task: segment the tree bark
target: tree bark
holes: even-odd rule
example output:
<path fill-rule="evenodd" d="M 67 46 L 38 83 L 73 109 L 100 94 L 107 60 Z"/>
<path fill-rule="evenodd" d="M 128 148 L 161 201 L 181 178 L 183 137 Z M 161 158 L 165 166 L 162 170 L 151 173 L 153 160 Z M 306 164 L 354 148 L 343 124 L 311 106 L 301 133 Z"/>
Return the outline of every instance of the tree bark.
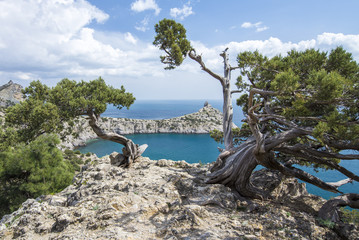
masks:
<path fill-rule="evenodd" d="M 211 76 L 220 81 L 222 87 L 223 95 L 223 126 L 224 142 L 225 150 L 230 150 L 233 146 L 233 138 L 232 134 L 233 118 L 233 111 L 231 91 L 231 83 L 230 85 L 231 77 L 231 71 L 237 69 L 231 67 L 228 61 L 228 56 L 227 49 L 223 51 L 220 55 L 224 61 L 224 75 L 223 77 L 219 75 L 208 69 L 202 59 L 201 55 L 197 55 L 195 50 L 193 49 L 188 53 L 189 57 L 199 63 L 203 71 L 207 72 Z"/>
<path fill-rule="evenodd" d="M 215 164 L 221 161 L 221 164 L 211 169 L 212 173 L 208 175 L 209 179 L 208 178 L 207 183 L 217 183 L 222 184 L 229 187 L 236 192 L 242 197 L 257 198 L 262 198 L 261 194 L 264 193 L 257 189 L 250 183 L 250 177 L 255 168 L 258 164 L 253 153 L 255 147 L 255 141 L 248 140 L 248 141 L 240 145 L 237 149 L 233 150 L 234 154 L 226 154 L 223 159 L 217 160 Z"/>
<path fill-rule="evenodd" d="M 359 209 L 359 194 L 349 193 L 351 194 L 346 194 L 336 197 L 333 198 L 327 201 L 321 208 L 318 213 L 318 217 L 325 220 L 330 220 L 333 222 L 339 222 L 340 218 L 338 212 L 338 208 L 341 207 L 349 206 L 350 207 Z"/>
<path fill-rule="evenodd" d="M 232 104 L 231 85 L 230 83 L 231 79 L 231 66 L 229 65 L 228 58 L 227 49 L 221 53 L 220 56 L 222 56 L 224 60 L 224 77 L 222 82 L 223 94 L 223 124 L 224 142 L 225 150 L 230 150 L 233 146 L 233 137 L 232 133 L 233 117 L 233 108 Z"/>
<path fill-rule="evenodd" d="M 292 176 L 314 185 L 328 191 L 339 193 L 338 187 L 353 180 L 359 180 L 358 176 L 344 168 L 328 160 L 323 160 L 327 157 L 335 158 L 341 155 L 327 153 L 325 154 L 318 152 L 318 154 L 314 154 L 312 149 L 309 150 L 297 145 L 298 150 L 291 146 L 286 146 L 285 143 L 302 136 L 311 135 L 314 129 L 309 128 L 300 128 L 295 124 L 271 114 L 259 115 L 255 114 L 255 110 L 260 105 L 253 105 L 253 98 L 254 94 L 260 94 L 266 96 L 277 94 L 275 92 L 252 89 L 249 96 L 248 111 L 247 121 L 253 135 L 252 139 L 240 145 L 240 147 L 235 149 L 232 147 L 221 153 L 211 170 L 212 172 L 209 176 L 208 183 L 220 183 L 230 187 L 244 197 L 259 197 L 263 192 L 250 185 L 249 180 L 253 170 L 257 165 L 261 165 L 267 168 L 279 171 L 287 176 Z M 336 183 L 325 182 L 318 178 L 300 169 L 288 165 L 284 165 L 274 158 L 275 151 L 286 152 L 290 151 L 295 156 L 299 156 L 303 161 L 306 157 L 304 150 L 309 151 L 310 159 L 306 159 L 310 162 L 323 164 L 334 168 L 343 173 L 350 178 Z M 285 126 L 285 130 L 274 135 L 262 133 L 259 125 L 263 121 L 262 117 L 268 118 L 270 115 L 273 121 Z M 350 155 L 346 158 L 351 158 L 355 156 Z M 320 160 L 319 156 L 324 158 Z"/>
<path fill-rule="evenodd" d="M 88 113 L 89 119 L 89 124 L 98 137 L 99 137 L 105 140 L 109 140 L 118 143 L 122 144 L 124 147 L 122 150 L 122 155 L 124 156 L 123 160 L 119 165 L 123 166 L 124 167 L 130 167 L 142 154 L 146 149 L 149 146 L 146 144 L 139 146 L 140 145 L 134 143 L 132 140 L 125 137 L 116 133 L 109 133 L 102 130 L 99 126 L 98 121 L 98 117 L 93 113 Z"/>

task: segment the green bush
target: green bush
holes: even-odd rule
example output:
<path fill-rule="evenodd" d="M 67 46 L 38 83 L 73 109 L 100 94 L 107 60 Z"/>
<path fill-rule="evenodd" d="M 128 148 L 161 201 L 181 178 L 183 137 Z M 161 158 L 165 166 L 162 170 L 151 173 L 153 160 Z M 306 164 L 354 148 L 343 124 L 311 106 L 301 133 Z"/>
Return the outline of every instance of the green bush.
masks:
<path fill-rule="evenodd" d="M 78 150 L 74 151 L 74 152 L 76 155 L 80 155 L 82 153 Z"/>
<path fill-rule="evenodd" d="M 64 157 L 72 167 L 75 171 L 80 171 L 81 168 L 80 165 L 83 164 L 83 160 L 82 158 L 83 156 L 79 150 L 74 151 L 67 149 L 64 152 Z"/>
<path fill-rule="evenodd" d="M 21 143 L 8 148 L 0 154 L 0 217 L 15 210 L 28 198 L 35 198 L 41 195 L 52 194 L 61 191 L 70 184 L 74 175 L 74 168 L 68 161 L 64 161 L 62 153 L 56 146 L 60 141 L 56 135 L 41 135 L 33 141 L 28 144 Z"/>
<path fill-rule="evenodd" d="M 352 210 L 347 209 L 345 208 L 341 208 L 340 210 L 342 214 L 342 218 L 343 222 L 357 224 L 359 224 L 359 211 L 354 209 Z"/>

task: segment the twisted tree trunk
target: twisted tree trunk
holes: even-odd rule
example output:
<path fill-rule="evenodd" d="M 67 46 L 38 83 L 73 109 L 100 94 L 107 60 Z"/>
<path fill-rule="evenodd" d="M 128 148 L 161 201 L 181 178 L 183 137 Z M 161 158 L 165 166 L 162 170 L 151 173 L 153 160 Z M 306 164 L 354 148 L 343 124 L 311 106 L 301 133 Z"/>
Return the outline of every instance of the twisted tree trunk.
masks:
<path fill-rule="evenodd" d="M 255 146 L 255 141 L 249 140 L 242 144 L 237 148 L 232 150 L 234 151 L 221 159 L 221 154 L 215 164 L 211 169 L 212 173 L 208 175 L 209 179 L 208 178 L 207 183 L 219 183 L 229 187 L 234 191 L 240 194 L 241 197 L 257 198 L 261 198 L 261 195 L 258 193 L 262 193 L 260 190 L 255 188 L 250 182 L 250 177 L 252 173 L 258 164 L 255 157 L 253 153 Z"/>
<path fill-rule="evenodd" d="M 93 113 L 88 113 L 89 119 L 89 124 L 98 137 L 99 137 L 105 140 L 109 140 L 118 143 L 122 144 L 124 147 L 122 150 L 123 160 L 118 164 L 124 167 L 129 167 L 139 158 L 149 145 L 145 144 L 140 146 L 139 145 L 134 143 L 132 140 L 125 137 L 116 133 L 109 133 L 104 131 L 99 127 L 98 120 L 98 116 L 97 116 Z"/>
<path fill-rule="evenodd" d="M 322 189 L 336 193 L 341 193 L 337 188 L 353 180 L 359 181 L 359 177 L 352 172 L 331 161 L 328 161 L 324 158 L 336 158 L 357 159 L 359 155 L 343 155 L 335 153 L 325 152 L 319 152 L 302 144 L 298 144 L 294 146 L 286 145 L 286 143 L 299 137 L 313 134 L 313 129 L 307 128 L 300 128 L 293 123 L 275 115 L 267 114 L 265 121 L 269 119 L 289 128 L 288 129 L 269 137 L 259 129 L 260 122 L 264 120 L 253 112 L 258 106 L 253 106 L 253 94 L 260 94 L 264 96 L 277 94 L 275 92 L 252 89 L 249 96 L 249 100 L 247 121 L 253 135 L 252 139 L 248 140 L 235 149 L 230 149 L 222 152 L 211 170 L 212 172 L 209 176 L 208 183 L 220 183 L 230 187 L 244 197 L 258 198 L 262 198 L 264 193 L 250 185 L 249 179 L 254 169 L 258 164 L 270 169 L 277 170 L 287 176 L 292 176 L 314 185 Z M 334 183 L 330 182 L 325 182 L 318 178 L 300 169 L 294 167 L 289 164 L 284 164 L 275 159 L 275 151 L 279 151 L 283 153 L 289 153 L 302 159 L 308 159 L 308 161 L 326 165 L 337 170 L 349 178 Z"/>

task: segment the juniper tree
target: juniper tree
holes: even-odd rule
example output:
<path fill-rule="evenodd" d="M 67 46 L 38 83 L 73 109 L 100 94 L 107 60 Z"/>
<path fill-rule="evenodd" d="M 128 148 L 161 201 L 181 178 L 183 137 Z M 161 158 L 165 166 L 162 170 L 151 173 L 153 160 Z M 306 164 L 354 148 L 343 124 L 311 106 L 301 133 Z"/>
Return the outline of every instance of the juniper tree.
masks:
<path fill-rule="evenodd" d="M 223 76 L 209 69 L 205 64 L 202 58 L 190 44 L 186 37 L 186 30 L 182 25 L 172 20 L 164 19 L 155 25 L 156 37 L 153 43 L 166 53 L 161 58 L 162 63 L 167 64 L 166 69 L 172 69 L 180 65 L 187 56 L 198 63 L 203 70 L 220 82 L 223 92 L 223 132 L 216 131 L 211 135 L 218 140 L 223 140 L 225 146 L 213 166 L 207 183 L 221 183 L 231 188 L 239 198 L 266 198 L 266 193 L 251 184 L 250 177 L 258 164 L 267 168 L 277 170 L 287 176 L 292 176 L 331 192 L 342 193 L 337 187 L 352 181 L 359 181 L 359 177 L 350 169 L 346 169 L 339 164 L 341 160 L 352 161 L 359 159 L 359 141 L 357 137 L 359 133 L 359 66 L 353 59 L 351 54 L 339 47 L 328 53 L 312 49 L 301 52 L 292 50 L 285 56 L 265 57 L 257 51 L 240 53 L 237 58 L 237 66 L 232 67 L 228 62 L 227 48 L 219 55 L 223 58 L 224 68 Z M 334 169 L 348 177 L 335 183 L 325 182 L 295 166 L 302 165 L 318 168 Z M 234 92 L 243 94 L 237 101 L 246 114 L 246 119 L 240 130 L 232 128 L 232 105 L 231 96 Z M 359 208 L 359 194 L 352 194 L 339 197 L 340 201 L 333 201 L 330 208 L 335 210 L 336 204 L 348 205 L 354 208 Z M 237 68 L 241 71 L 236 83 L 237 89 L 231 90 L 231 72 Z M 355 153 L 349 153 L 344 150 L 353 150 Z"/>
<path fill-rule="evenodd" d="M 65 123 L 70 121 L 77 117 L 84 115 L 88 117 L 89 124 L 98 137 L 119 143 L 125 147 L 122 150 L 123 159 L 122 164 L 127 167 L 140 156 L 148 145 L 139 146 L 129 139 L 119 134 L 105 131 L 101 128 L 99 123 L 101 114 L 106 110 L 108 104 L 112 104 L 119 109 L 126 107 L 128 108 L 134 103 L 135 99 L 131 93 L 126 92 L 122 85 L 120 90 L 107 85 L 101 77 L 95 80 L 87 82 L 83 81 L 77 82 L 72 80 L 66 79 L 61 80 L 55 87 L 50 88 L 38 81 L 31 82 L 29 86 L 23 90 L 25 100 L 18 104 L 7 109 L 6 118 L 7 123 L 18 127 L 19 134 L 24 142 L 33 140 L 44 133 L 54 132 L 59 133 L 64 130 Z"/>
<path fill-rule="evenodd" d="M 0 135 L 2 142 L 0 149 L 0 217 L 15 210 L 28 198 L 36 198 L 41 195 L 48 194 L 53 194 L 62 190 L 70 184 L 73 178 L 75 172 L 70 162 L 63 159 L 62 153 L 57 147 L 60 141 L 56 135 L 52 135 L 44 134 L 27 144 L 23 142 L 14 144 L 14 131 L 9 130 L 5 133 L 12 133 L 11 137 Z M 4 131 L 0 128 L 1 133 Z"/>

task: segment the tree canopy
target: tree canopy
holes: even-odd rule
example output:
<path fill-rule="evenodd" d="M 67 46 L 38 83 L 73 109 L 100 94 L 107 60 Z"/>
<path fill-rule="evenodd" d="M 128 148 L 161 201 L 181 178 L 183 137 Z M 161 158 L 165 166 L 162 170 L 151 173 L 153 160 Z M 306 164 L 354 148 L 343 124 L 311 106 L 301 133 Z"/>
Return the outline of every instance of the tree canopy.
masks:
<path fill-rule="evenodd" d="M 168 19 L 164 19 L 155 25 L 155 31 L 157 34 L 153 43 L 153 44 L 157 46 L 167 54 L 164 56 L 160 56 L 161 62 L 168 65 L 164 68 L 168 70 L 173 69 L 177 66 L 181 65 L 188 52 L 191 50 L 190 42 L 186 39 L 186 29 L 181 24 L 177 23 L 173 20 Z"/>
<path fill-rule="evenodd" d="M 145 151 L 147 145 L 139 146 L 120 134 L 107 132 L 100 128 L 100 116 L 106 109 L 108 104 L 113 104 L 117 109 L 128 108 L 134 103 L 135 99 L 132 94 L 126 91 L 122 85 L 119 89 L 107 85 L 101 77 L 88 82 L 83 81 L 77 82 L 73 80 L 65 79 L 61 80 L 55 87 L 50 88 L 38 81 L 31 82 L 29 86 L 23 90 L 25 100 L 18 104 L 7 109 L 6 114 L 6 123 L 11 126 L 17 127 L 19 132 L 18 136 L 25 142 L 31 141 L 45 133 L 54 132 L 63 135 L 70 134 L 63 129 L 69 121 L 79 116 L 84 115 L 88 116 L 89 124 L 98 137 L 125 145 L 122 151 L 123 158 L 122 165 L 129 166 Z"/>
<path fill-rule="evenodd" d="M 119 89 L 108 86 L 101 77 L 95 80 L 87 82 L 83 81 L 77 82 L 73 80 L 65 79 L 61 80 L 55 87 L 50 88 L 38 81 L 31 82 L 30 85 L 23 90 L 25 100 L 14 106 L 7 109 L 6 116 L 6 122 L 11 125 L 16 126 L 20 126 L 20 135 L 24 141 L 29 141 L 34 139 L 44 133 L 49 132 L 60 133 L 64 128 L 64 123 L 81 115 L 94 115 L 97 119 L 106 109 L 108 104 L 112 104 L 118 108 L 128 107 L 133 103 L 135 99 L 131 93 L 126 92 L 123 86 Z"/>
<path fill-rule="evenodd" d="M 328 53 L 312 49 L 301 52 L 291 50 L 286 57 L 276 56 L 270 59 L 256 52 L 244 52 L 238 55 L 238 63 L 240 67 L 241 75 L 238 79 L 237 85 L 244 93 L 237 102 L 249 116 L 247 123 L 241 128 L 248 129 L 250 124 L 255 122 L 256 128 L 264 130 L 240 131 L 248 136 L 260 132 L 267 139 L 293 129 L 302 131 L 274 148 L 277 159 L 281 159 L 282 163 L 299 163 L 316 167 L 320 166 L 338 169 L 337 163 L 342 159 L 355 159 L 358 155 L 348 156 L 341 150 L 359 150 L 359 141 L 357 137 L 359 133 L 359 66 L 353 59 L 350 53 L 346 52 L 341 46 Z M 349 173 L 350 177 L 355 177 Z"/>

